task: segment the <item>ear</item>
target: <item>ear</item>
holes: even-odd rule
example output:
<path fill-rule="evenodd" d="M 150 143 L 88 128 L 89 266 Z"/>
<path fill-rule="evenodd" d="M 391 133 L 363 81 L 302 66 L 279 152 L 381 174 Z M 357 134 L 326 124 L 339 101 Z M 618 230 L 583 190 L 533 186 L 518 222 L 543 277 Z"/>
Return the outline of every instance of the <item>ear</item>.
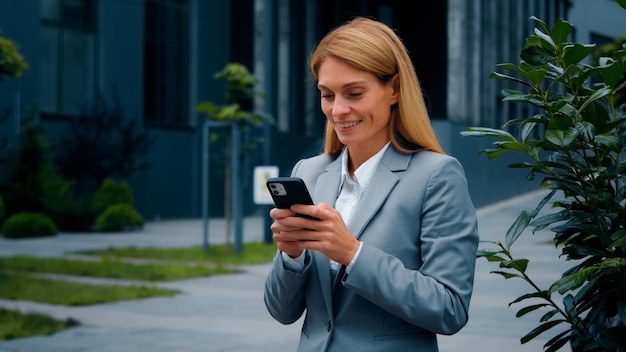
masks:
<path fill-rule="evenodd" d="M 398 73 L 396 73 L 393 77 L 390 82 L 391 88 L 393 89 L 391 97 L 391 105 L 393 105 L 397 103 L 399 99 L 400 87 L 400 83 Z"/>

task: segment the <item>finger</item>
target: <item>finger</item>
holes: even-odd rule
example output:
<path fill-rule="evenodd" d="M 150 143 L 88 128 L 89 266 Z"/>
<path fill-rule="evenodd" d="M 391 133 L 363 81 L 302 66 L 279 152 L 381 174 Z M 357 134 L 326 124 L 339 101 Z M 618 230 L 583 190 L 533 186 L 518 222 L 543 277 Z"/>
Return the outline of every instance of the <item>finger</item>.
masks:
<path fill-rule="evenodd" d="M 295 213 L 289 209 L 272 208 L 269 213 L 270 217 L 274 219 L 280 219 L 295 216 Z"/>
<path fill-rule="evenodd" d="M 321 217 L 319 209 L 314 205 L 295 204 L 291 206 L 291 211 L 294 211 L 293 212 L 301 215 L 310 217 L 314 219 L 321 219 Z"/>

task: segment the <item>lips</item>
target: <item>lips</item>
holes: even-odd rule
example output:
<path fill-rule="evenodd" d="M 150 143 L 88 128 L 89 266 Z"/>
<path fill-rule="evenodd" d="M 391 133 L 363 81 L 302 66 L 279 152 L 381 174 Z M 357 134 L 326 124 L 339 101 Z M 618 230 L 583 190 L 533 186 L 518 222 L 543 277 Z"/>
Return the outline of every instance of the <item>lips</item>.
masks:
<path fill-rule="evenodd" d="M 361 121 L 353 121 L 355 122 L 337 123 L 336 122 L 336 126 L 339 128 L 343 129 L 347 129 L 355 126 L 361 123 Z"/>

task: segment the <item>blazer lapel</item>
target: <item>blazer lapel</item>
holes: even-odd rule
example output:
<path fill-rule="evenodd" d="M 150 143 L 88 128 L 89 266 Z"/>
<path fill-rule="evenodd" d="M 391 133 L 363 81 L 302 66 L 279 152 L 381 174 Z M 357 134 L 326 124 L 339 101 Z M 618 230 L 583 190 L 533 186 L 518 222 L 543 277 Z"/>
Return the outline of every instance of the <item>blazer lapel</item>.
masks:
<path fill-rule="evenodd" d="M 338 195 L 341 173 L 341 159 L 337 158 L 327 166 L 326 170 L 318 177 L 314 188 L 312 196 L 315 203 L 324 202 L 334 207 Z M 317 251 L 312 251 L 312 254 L 315 258 L 316 267 L 319 275 L 320 285 L 321 285 L 325 303 L 328 311 L 329 317 L 333 317 L 332 308 L 332 284 L 331 280 L 329 259 Z"/>
<path fill-rule="evenodd" d="M 361 236 L 363 230 L 367 224 L 378 210 L 384 203 L 398 181 L 398 177 L 395 172 L 406 170 L 410 161 L 411 155 L 398 153 L 391 145 L 384 155 L 371 179 L 368 187 L 353 212 L 352 218 L 349 225 L 351 231 L 357 239 Z"/>

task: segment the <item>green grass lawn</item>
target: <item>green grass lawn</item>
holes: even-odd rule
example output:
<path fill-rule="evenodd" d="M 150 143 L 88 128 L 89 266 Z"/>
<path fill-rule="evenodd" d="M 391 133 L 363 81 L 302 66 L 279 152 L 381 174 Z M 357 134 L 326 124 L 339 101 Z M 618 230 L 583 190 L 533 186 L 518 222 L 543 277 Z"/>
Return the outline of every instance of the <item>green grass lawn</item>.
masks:
<path fill-rule="evenodd" d="M 104 257 L 123 258 L 135 258 L 180 261 L 241 265 L 248 264 L 259 264 L 271 261 L 276 252 L 276 245 L 256 242 L 244 244 L 240 254 L 233 254 L 233 248 L 225 245 L 209 246 L 207 252 L 204 252 L 201 246 L 186 248 L 158 248 L 154 247 L 140 248 L 135 247 L 121 248 L 111 248 L 103 250 L 96 250 L 76 252 L 80 254 L 96 255 Z"/>
<path fill-rule="evenodd" d="M 149 262 L 143 263 L 127 262 L 116 259 L 103 259 L 95 261 L 91 261 L 61 258 L 44 258 L 23 256 L 0 258 L 0 268 L 5 271 L 37 273 L 49 273 L 88 277 L 146 281 L 167 281 L 214 275 L 218 274 L 235 273 L 238 269 L 226 268 L 220 265 L 215 266 L 201 265 L 191 265 L 181 262 Z"/>
<path fill-rule="evenodd" d="M 50 335 L 68 328 L 79 325 L 79 323 L 71 319 L 63 321 L 55 320 L 48 316 L 36 313 L 29 313 L 25 314 L 17 311 L 0 308 L 0 340 L 6 340 L 32 336 L 37 335 Z"/>
<path fill-rule="evenodd" d="M 239 272 L 238 265 L 259 264 L 271 261 L 276 252 L 275 244 L 249 243 L 243 246 L 241 253 L 235 254 L 231 246 L 221 245 L 210 246 L 208 251 L 204 252 L 201 247 L 181 248 L 122 248 L 80 252 L 94 257 L 94 261 L 62 258 L 44 258 L 21 256 L 0 258 L 0 298 L 12 300 L 22 300 L 61 305 L 76 306 L 161 296 L 174 296 L 180 291 L 148 286 L 146 282 L 168 281 Z M 81 323 L 76 321 L 59 321 L 40 314 L 27 314 L 0 308 L 0 340 L 4 340 L 37 335 L 47 335 Z M 35 274 L 59 274 L 73 276 L 128 280 L 143 282 L 133 285 L 89 284 L 36 276 Z"/>
<path fill-rule="evenodd" d="M 129 286 L 115 285 L 96 285 L 67 281 L 55 280 L 27 275 L 22 273 L 5 273 L 0 273 L 0 297 L 4 299 L 21 300 L 68 306 L 80 306 L 133 299 L 138 299 L 159 296 L 173 296 L 179 293 L 179 290 L 165 289 L 144 285 L 133 285 Z"/>

